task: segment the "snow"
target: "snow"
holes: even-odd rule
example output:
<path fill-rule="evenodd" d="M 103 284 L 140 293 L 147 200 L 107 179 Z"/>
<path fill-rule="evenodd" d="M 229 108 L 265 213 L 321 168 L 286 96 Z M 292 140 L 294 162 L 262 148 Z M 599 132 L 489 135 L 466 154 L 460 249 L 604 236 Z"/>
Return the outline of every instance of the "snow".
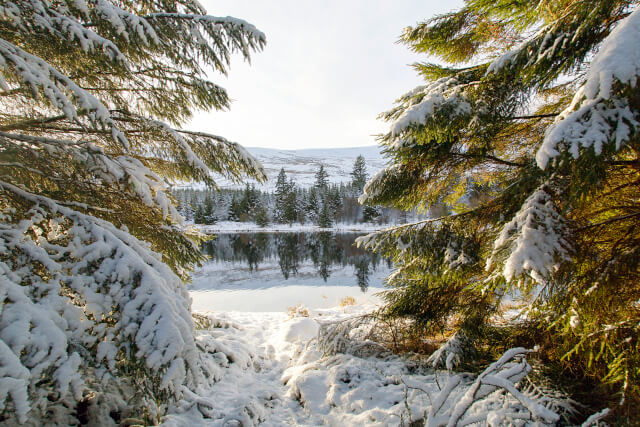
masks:
<path fill-rule="evenodd" d="M 468 114 L 471 110 L 471 106 L 466 100 L 462 94 L 462 88 L 456 78 L 446 77 L 437 80 L 419 88 L 418 92 L 413 91 L 404 96 L 420 97 L 418 101 L 409 105 L 401 115 L 395 119 L 391 126 L 391 135 L 396 138 L 411 126 L 418 124 L 424 125 L 438 109 L 447 106 L 454 106 L 454 115 Z M 398 142 L 405 143 L 401 138 Z"/>
<path fill-rule="evenodd" d="M 369 176 L 384 167 L 385 161 L 382 156 L 380 146 L 366 146 L 361 147 L 315 149 L 285 150 L 251 147 L 246 148 L 249 154 L 253 156 L 261 163 L 269 180 L 262 184 L 252 180 L 245 181 L 264 191 L 274 191 L 280 169 L 284 168 L 288 178 L 294 180 L 299 187 L 308 188 L 314 185 L 315 179 L 315 174 L 322 164 L 329 175 L 328 179 L 330 183 L 351 182 L 352 178 L 350 174 L 352 172 L 354 163 L 358 155 L 362 155 L 365 159 Z M 244 187 L 245 183 L 239 184 L 222 176 L 214 174 L 214 179 L 221 188 L 230 189 L 239 189 Z M 179 187 L 204 189 L 203 185 L 189 183 Z"/>
<path fill-rule="evenodd" d="M 193 226 L 199 231 L 206 234 L 241 232 L 285 233 L 312 232 L 344 232 L 348 231 L 369 232 L 376 231 L 388 227 L 390 224 L 358 223 L 354 224 L 340 223 L 328 228 L 323 228 L 313 224 L 302 224 L 298 223 L 288 224 L 270 224 L 263 227 L 251 222 L 220 221 L 212 225 L 197 225 Z"/>
<path fill-rule="evenodd" d="M 501 255 L 508 254 L 503 262 L 502 275 L 509 281 L 526 273 L 539 284 L 544 283 L 552 273 L 556 271 L 561 262 L 569 259 L 571 245 L 563 235 L 568 230 L 563 218 L 558 212 L 549 193 L 543 186 L 535 191 L 525 202 L 513 218 L 505 225 L 495 241 L 493 251 L 487 262 L 487 271 L 500 262 Z"/>
<path fill-rule="evenodd" d="M 139 369 L 149 378 L 157 379 L 162 390 L 169 394 L 179 395 L 183 384 L 200 384 L 202 368 L 193 335 L 193 324 L 190 314 L 190 298 L 181 281 L 161 260 L 160 254 L 151 251 L 146 244 L 107 222 L 69 209 L 48 198 L 28 193 L 10 184 L 0 181 L 0 191 L 19 199 L 30 208 L 27 216 L 17 224 L 6 222 L 0 223 L 0 251 L 8 255 L 0 264 L 0 296 L 4 302 L 0 317 L 0 365 L 12 368 L 0 371 L 0 395 L 11 396 L 18 420 L 23 419 L 29 407 L 45 408 L 51 392 L 58 394 L 61 405 L 70 400 L 79 400 L 89 384 L 101 384 L 105 395 L 113 394 L 113 382 L 122 362 L 122 351 L 130 354 L 129 358 L 140 361 Z M 95 349 L 97 354 L 94 360 L 80 357 Z"/>
<path fill-rule="evenodd" d="M 307 341 L 315 337 L 319 330 L 319 325 L 316 320 L 306 317 L 289 319 L 284 325 L 283 330 L 283 340 L 290 343 L 302 341 Z"/>
<path fill-rule="evenodd" d="M 613 88 L 616 83 L 624 86 L 635 87 L 640 73 L 640 48 L 637 41 L 640 37 L 640 7 L 621 21 L 604 41 L 591 62 L 583 85 L 576 93 L 570 106 L 560 114 L 552 126 L 548 128 L 541 146 L 536 155 L 537 165 L 545 170 L 550 160 L 560 155 L 561 151 L 566 150 L 575 158 L 579 157 L 581 148 L 593 148 L 596 155 L 600 155 L 604 145 L 614 141 L 617 151 L 626 143 L 639 124 L 626 99 L 618 97 Z"/>
<path fill-rule="evenodd" d="M 300 316 L 291 318 L 283 312 L 199 312 L 196 316 L 201 326 L 197 333 L 198 346 L 210 357 L 215 383 L 192 392 L 186 391 L 183 399 L 171 406 L 163 421 L 163 426 L 208 425 L 212 426 L 253 425 L 275 426 L 290 425 L 306 426 L 329 425 L 358 426 L 363 425 L 382 426 L 407 424 L 427 417 L 427 426 L 454 425 L 457 420 L 463 425 L 472 422 L 496 423 L 502 420 L 518 420 L 519 426 L 552 425 L 559 417 L 525 390 L 514 385 L 528 373 L 530 368 L 525 359 L 528 350 L 513 348 L 478 377 L 437 371 L 393 355 L 364 340 L 370 325 L 362 317 L 376 306 L 349 306 L 351 307 L 308 311 L 309 317 Z M 336 326 L 349 325 L 335 334 Z"/>

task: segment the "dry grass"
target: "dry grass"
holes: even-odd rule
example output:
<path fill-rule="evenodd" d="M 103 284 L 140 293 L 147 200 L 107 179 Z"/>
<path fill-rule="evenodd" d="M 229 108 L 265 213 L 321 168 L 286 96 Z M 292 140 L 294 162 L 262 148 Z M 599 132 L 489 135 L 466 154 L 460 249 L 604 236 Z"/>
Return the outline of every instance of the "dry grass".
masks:
<path fill-rule="evenodd" d="M 290 318 L 303 317 L 310 317 L 309 309 L 302 304 L 298 304 L 300 305 L 288 307 L 287 310 L 287 314 L 288 314 Z"/>
<path fill-rule="evenodd" d="M 356 301 L 354 297 L 350 296 L 347 296 L 343 298 L 340 303 L 340 307 L 354 306 L 356 303 Z"/>

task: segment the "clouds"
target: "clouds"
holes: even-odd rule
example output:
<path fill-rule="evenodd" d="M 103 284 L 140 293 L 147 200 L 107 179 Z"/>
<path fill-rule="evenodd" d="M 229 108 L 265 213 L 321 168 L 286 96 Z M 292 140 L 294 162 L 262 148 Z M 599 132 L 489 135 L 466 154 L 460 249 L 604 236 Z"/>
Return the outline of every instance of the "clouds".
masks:
<path fill-rule="evenodd" d="M 457 6 L 452 3 L 445 8 L 417 0 L 384 1 L 380 0 L 325 0 L 321 2 L 285 0 L 270 1 L 242 0 L 211 0 L 202 2 L 210 14 L 218 16 L 232 15 L 247 20 L 266 33 L 268 42 L 264 52 L 255 54 L 250 65 L 235 57 L 228 77 L 212 75 L 213 80 L 227 89 L 233 102 L 230 112 L 206 112 L 197 114 L 188 127 L 221 135 L 245 145 L 276 148 L 305 148 L 373 145 L 376 141 L 372 135 L 385 131 L 387 125 L 375 119 L 377 115 L 388 108 L 397 96 L 421 82 L 407 64 L 423 59 L 396 42 L 404 27 Z"/>

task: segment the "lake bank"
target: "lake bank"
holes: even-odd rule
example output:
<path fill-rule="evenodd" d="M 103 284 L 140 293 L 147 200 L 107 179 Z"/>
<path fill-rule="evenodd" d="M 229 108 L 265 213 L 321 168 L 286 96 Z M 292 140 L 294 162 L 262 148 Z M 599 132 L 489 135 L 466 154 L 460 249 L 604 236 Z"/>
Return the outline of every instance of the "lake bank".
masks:
<path fill-rule="evenodd" d="M 264 226 L 260 226 L 252 222 L 221 221 L 211 225 L 193 224 L 190 225 L 202 233 L 206 234 L 250 232 L 271 233 L 288 233 L 311 232 L 360 232 L 365 233 L 374 232 L 398 225 L 396 224 L 378 224 L 368 223 L 354 224 L 340 223 L 328 228 L 323 228 L 313 224 L 302 224 L 298 223 L 290 224 L 271 224 Z"/>

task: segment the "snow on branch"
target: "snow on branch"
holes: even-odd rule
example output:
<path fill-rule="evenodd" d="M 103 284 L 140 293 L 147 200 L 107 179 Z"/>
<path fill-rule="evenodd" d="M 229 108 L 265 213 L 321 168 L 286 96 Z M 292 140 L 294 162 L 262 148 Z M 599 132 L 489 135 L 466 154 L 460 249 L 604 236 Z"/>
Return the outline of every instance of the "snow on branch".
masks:
<path fill-rule="evenodd" d="M 469 387 L 462 386 L 463 377 L 459 376 L 451 376 L 438 395 L 432 399 L 432 404 L 427 417 L 426 426 L 431 427 L 467 425 L 483 421 L 492 426 L 497 426 L 508 420 L 536 421 L 536 425 L 555 425 L 560 416 L 541 404 L 533 398 L 522 392 L 515 385 L 527 375 L 532 370 L 525 357 L 529 351 L 523 348 L 514 348 L 509 350 L 499 359 L 482 372 Z M 518 403 L 505 403 L 500 404 L 504 392 Z"/>
<path fill-rule="evenodd" d="M 43 406 L 50 386 L 64 398 L 79 400 L 85 387 L 84 378 L 96 368 L 104 369 L 116 378 L 124 365 L 139 360 L 139 368 L 147 372 L 147 382 L 157 378 L 157 387 L 175 395 L 179 393 L 183 384 L 198 384 L 199 360 L 194 341 L 189 295 L 182 282 L 148 245 L 107 222 L 60 205 L 51 199 L 29 193 L 13 185 L 0 181 L 0 198 L 27 206 L 26 215 L 11 220 L 12 212 L 2 212 L 3 220 L 0 224 L 0 288 L 4 303 L 0 316 L 0 338 L 7 348 L 0 346 L 0 367 L 14 367 L 10 370 L 0 368 L 0 395 L 10 395 L 18 417 L 23 420 L 29 405 L 25 398 L 28 389 L 34 407 Z M 42 383 L 45 371 L 47 381 Z"/>
<path fill-rule="evenodd" d="M 486 269 L 490 270 L 503 259 L 502 275 L 509 281 L 526 273 L 539 283 L 545 282 L 553 272 L 557 270 L 561 262 L 569 259 L 571 246 L 564 236 L 568 229 L 566 222 L 557 210 L 553 201 L 545 186 L 541 186 L 525 202 L 512 220 L 505 225 L 494 243 L 494 247 L 491 255 L 487 261 Z"/>
<path fill-rule="evenodd" d="M 364 187 L 362 195 L 359 196 L 358 201 L 361 205 L 367 203 L 367 201 L 372 200 L 380 196 L 382 191 L 386 189 L 387 181 L 391 180 L 402 173 L 403 165 L 399 164 L 393 164 L 376 172 L 376 174 L 370 178 Z"/>
<path fill-rule="evenodd" d="M 250 38 L 260 43 L 266 42 L 266 37 L 264 33 L 256 28 L 255 26 L 242 19 L 231 17 L 217 17 L 209 15 L 183 14 L 179 13 L 154 13 L 146 16 L 147 19 L 161 19 L 166 18 L 190 21 L 196 24 L 202 24 L 213 25 L 217 30 L 221 30 L 224 26 L 233 29 L 245 31 L 250 35 Z M 202 39 L 196 35 L 198 40 Z"/>
<path fill-rule="evenodd" d="M 260 181 L 266 178 L 263 166 L 241 145 L 216 135 L 174 128 L 161 121 L 134 114 L 121 112 L 115 119 L 129 126 L 125 131 L 137 132 L 141 129 L 152 132 L 159 137 L 151 142 L 143 140 L 143 149 L 161 150 L 171 151 L 170 156 L 177 158 L 193 169 L 193 179 L 204 181 L 211 185 L 215 185 L 211 175 L 212 171 L 235 180 L 246 174 Z M 138 141 L 133 135 L 131 139 L 133 146 Z M 174 142 L 177 143 L 177 151 L 168 149 L 175 146 Z M 164 143 L 168 139 L 172 144 Z"/>
<path fill-rule="evenodd" d="M 470 353 L 473 349 L 471 339 L 467 337 L 465 333 L 460 330 L 455 333 L 429 357 L 427 361 L 430 364 L 435 368 L 442 366 L 446 367 L 447 370 L 450 371 L 460 364 L 464 357 Z"/>
<path fill-rule="evenodd" d="M 426 85 L 417 88 L 401 97 L 400 100 L 405 100 L 408 104 L 392 123 L 390 131 L 392 137 L 396 137 L 403 133 L 410 127 L 416 125 L 425 125 L 431 117 L 435 114 L 437 110 L 448 107 L 453 109 L 453 115 L 462 115 L 469 114 L 471 110 L 471 106 L 462 93 L 462 86 L 456 78 L 446 77 L 434 81 Z"/>
<path fill-rule="evenodd" d="M 132 40 L 132 36 L 139 38 L 145 45 L 150 45 L 149 40 L 154 44 L 159 44 L 160 41 L 156 32 L 149 22 L 144 18 L 129 12 L 114 5 L 110 2 L 105 0 L 97 0 L 94 4 L 94 9 L 98 16 L 110 24 L 115 30 L 116 34 L 123 36 L 128 41 Z"/>
<path fill-rule="evenodd" d="M 34 25 L 43 29 L 50 34 L 55 34 L 64 39 L 71 42 L 77 41 L 85 53 L 92 54 L 100 50 L 104 51 L 112 60 L 126 64 L 127 60 L 118 47 L 110 40 L 106 39 L 95 32 L 88 28 L 73 17 L 66 8 L 62 8 L 63 13 L 51 7 L 50 3 L 39 0 L 28 0 L 21 5 L 25 10 L 31 12 Z M 27 23 L 23 16 L 18 21 L 14 20 L 14 25 L 19 28 L 24 27 Z"/>
<path fill-rule="evenodd" d="M 637 42 L 640 37 L 640 9 L 636 9 L 633 13 L 623 19 L 604 41 L 591 63 L 583 85 L 576 93 L 572 103 L 556 120 L 548 129 L 542 144 L 536 155 L 538 166 L 543 169 L 547 167 L 550 160 L 560 155 L 562 151 L 568 151 L 575 158 L 579 157 L 581 148 L 593 148 L 596 155 L 600 155 L 604 145 L 613 142 L 618 151 L 638 128 L 638 117 L 632 110 L 625 98 L 619 94 L 618 87 L 626 87 L 635 88 L 640 74 L 640 48 Z"/>
<path fill-rule="evenodd" d="M 123 191 L 136 195 L 143 203 L 150 207 L 159 209 L 165 219 L 168 215 L 177 220 L 181 217 L 167 195 L 167 187 L 162 177 L 152 171 L 139 160 L 133 157 L 124 155 L 118 156 L 112 156 L 105 153 L 102 148 L 90 143 L 43 137 L 12 133 L 0 132 L 0 140 L 32 149 L 35 154 L 44 150 L 47 154 L 62 158 L 68 156 L 91 171 L 96 178 L 106 183 L 112 183 L 120 186 Z"/>
<path fill-rule="evenodd" d="M 40 90 L 54 107 L 62 111 L 69 120 L 78 120 L 79 113 L 87 115 L 91 122 L 95 124 L 99 123 L 110 130 L 113 139 L 121 143 L 124 147 L 128 147 L 128 140 L 124 134 L 113 121 L 108 109 L 102 102 L 89 92 L 81 88 L 69 78 L 41 59 L 0 38 L 0 69 L 5 70 L 9 69 L 26 85 L 31 89 L 34 98 L 38 98 Z M 0 75 L 0 89 L 9 90 L 6 80 Z M 74 103 L 78 106 L 77 110 Z"/>

